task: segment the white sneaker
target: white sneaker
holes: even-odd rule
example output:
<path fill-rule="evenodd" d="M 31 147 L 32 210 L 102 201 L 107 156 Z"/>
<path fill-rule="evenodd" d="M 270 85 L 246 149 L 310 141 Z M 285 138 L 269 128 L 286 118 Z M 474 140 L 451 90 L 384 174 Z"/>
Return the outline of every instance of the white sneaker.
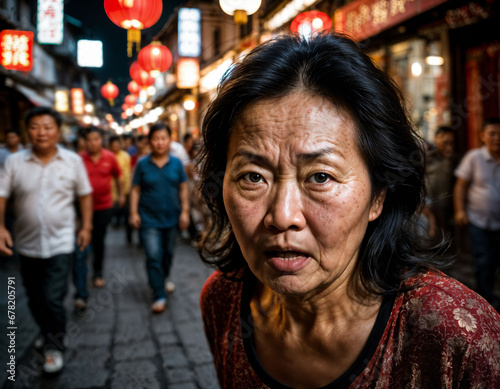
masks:
<path fill-rule="evenodd" d="M 44 347 L 45 343 L 45 336 L 41 334 L 39 334 L 36 338 L 33 344 L 33 347 L 38 350 L 42 349 Z"/>
<path fill-rule="evenodd" d="M 64 366 L 63 355 L 62 351 L 51 349 L 44 352 L 45 361 L 43 367 L 43 371 L 48 374 L 54 374 L 60 372 Z"/>
<path fill-rule="evenodd" d="M 171 281 L 167 281 L 165 285 L 165 289 L 167 293 L 173 293 L 175 289 L 175 284 Z"/>
<path fill-rule="evenodd" d="M 152 311 L 155 313 L 160 313 L 164 311 L 166 306 L 166 299 L 162 298 L 155 301 L 152 305 Z"/>

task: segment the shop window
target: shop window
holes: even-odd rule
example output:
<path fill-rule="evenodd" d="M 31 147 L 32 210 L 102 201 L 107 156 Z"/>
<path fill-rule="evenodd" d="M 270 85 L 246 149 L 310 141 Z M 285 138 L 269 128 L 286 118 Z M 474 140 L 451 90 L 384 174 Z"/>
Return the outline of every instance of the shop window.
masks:
<path fill-rule="evenodd" d="M 409 109 L 414 123 L 423 137 L 428 141 L 432 141 L 436 130 L 439 125 L 450 125 L 449 88 L 449 76 L 443 69 L 444 60 L 439 41 L 430 41 L 426 39 L 412 39 L 412 40 L 399 43 L 389 47 L 388 71 L 403 92 L 409 104 Z"/>

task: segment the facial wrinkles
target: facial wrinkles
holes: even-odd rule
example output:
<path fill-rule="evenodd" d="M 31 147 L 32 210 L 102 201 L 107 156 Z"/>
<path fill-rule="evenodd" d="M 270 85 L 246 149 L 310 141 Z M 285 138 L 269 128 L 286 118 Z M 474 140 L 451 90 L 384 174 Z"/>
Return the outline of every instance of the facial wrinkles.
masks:
<path fill-rule="evenodd" d="M 322 105 L 316 105 L 306 109 L 296 109 L 293 102 L 289 105 L 278 105 L 268 102 L 259 103 L 248 109 L 236 125 L 232 137 L 237 150 L 245 150 L 266 157 L 279 177 L 286 178 L 295 174 L 297 169 L 306 165 L 308 161 L 302 161 L 298 159 L 298 154 L 330 149 L 334 152 L 326 156 L 332 163 L 335 159 L 340 163 L 345 157 L 343 150 L 349 141 L 346 137 L 342 137 L 341 141 L 337 142 L 335 137 L 331 137 L 328 128 L 332 127 L 332 121 L 337 121 L 340 128 L 348 125 L 338 117 L 328 113 L 329 122 L 325 121 L 325 112 L 328 108 Z M 325 131 L 312 131 L 308 128 L 320 129 Z M 306 101 L 300 105 L 307 105 Z M 290 132 L 291 128 L 296 130 Z M 266 104 L 266 108 L 261 107 Z"/>
<path fill-rule="evenodd" d="M 300 133 L 288 129 L 293 128 L 325 128 L 339 127 L 340 135 L 349 124 L 328 111 L 329 124 L 324 121 L 325 110 L 334 108 L 321 105 L 312 105 L 306 109 L 301 109 L 300 106 L 308 106 L 307 102 L 300 103 L 299 109 L 291 98 L 290 105 L 284 104 L 275 105 L 268 102 L 258 103 L 244 113 L 233 134 L 235 138 L 233 144 L 237 145 L 237 149 L 244 149 L 257 154 L 265 156 L 270 160 L 277 176 L 277 190 L 289 191 L 296 188 L 291 183 L 281 184 L 294 180 L 301 163 L 296 157 L 299 152 L 308 152 L 323 148 L 325 144 L 333 147 L 335 153 L 340 154 L 341 147 L 348 149 L 352 142 L 347 135 L 334 137 L 329 136 L 328 131 Z M 314 207 L 310 200 L 306 197 L 303 204 L 298 204 L 315 217 L 325 218 L 325 215 L 320 215 L 322 211 L 318 207 Z M 352 169 L 348 166 L 343 173 L 346 182 L 358 180 L 352 173 Z M 338 190 L 342 191 L 343 187 L 338 185 Z M 324 204 L 330 199 L 323 199 Z M 283 196 L 293 196 L 290 194 L 283 194 Z M 278 187 L 285 184 L 285 188 Z M 300 200 L 304 197 L 296 196 Z M 337 120 L 337 124 L 331 123 Z M 337 144 L 333 140 L 338 140 Z"/>

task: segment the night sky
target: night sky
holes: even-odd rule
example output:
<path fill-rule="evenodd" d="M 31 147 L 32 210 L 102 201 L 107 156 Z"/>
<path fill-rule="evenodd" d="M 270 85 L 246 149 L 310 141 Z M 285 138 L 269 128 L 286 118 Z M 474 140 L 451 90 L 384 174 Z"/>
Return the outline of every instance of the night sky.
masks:
<path fill-rule="evenodd" d="M 120 95 L 116 102 L 119 108 L 122 104 L 124 96 L 128 93 L 126 86 L 130 80 L 129 71 L 130 64 L 137 59 L 134 49 L 134 57 L 130 58 L 127 57 L 127 31 L 115 25 L 107 16 L 104 9 L 104 0 L 67 0 L 65 3 L 65 14 L 82 22 L 81 34 L 76 38 L 81 39 L 91 39 L 103 41 L 103 49 L 104 63 L 103 68 L 99 69 L 95 68 L 90 68 L 104 84 L 109 79 L 119 87 L 120 91 Z M 141 47 L 147 45 L 152 39 L 163 27 L 175 8 L 183 2 L 183 0 L 164 0 L 162 16 L 158 22 L 150 28 L 142 31 L 142 38 Z"/>

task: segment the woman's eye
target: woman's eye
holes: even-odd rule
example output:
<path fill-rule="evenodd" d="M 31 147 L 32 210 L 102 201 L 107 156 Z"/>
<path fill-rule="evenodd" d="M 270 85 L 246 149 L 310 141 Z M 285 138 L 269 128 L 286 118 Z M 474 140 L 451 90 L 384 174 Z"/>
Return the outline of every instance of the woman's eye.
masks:
<path fill-rule="evenodd" d="M 309 181 L 316 184 L 322 184 L 328 182 L 331 178 L 331 176 L 325 173 L 316 173 L 309 177 L 308 181 Z"/>
<path fill-rule="evenodd" d="M 244 175 L 244 178 L 248 181 L 253 183 L 257 183 L 261 182 L 263 178 L 262 175 L 261 175 L 257 173 L 248 173 Z"/>

